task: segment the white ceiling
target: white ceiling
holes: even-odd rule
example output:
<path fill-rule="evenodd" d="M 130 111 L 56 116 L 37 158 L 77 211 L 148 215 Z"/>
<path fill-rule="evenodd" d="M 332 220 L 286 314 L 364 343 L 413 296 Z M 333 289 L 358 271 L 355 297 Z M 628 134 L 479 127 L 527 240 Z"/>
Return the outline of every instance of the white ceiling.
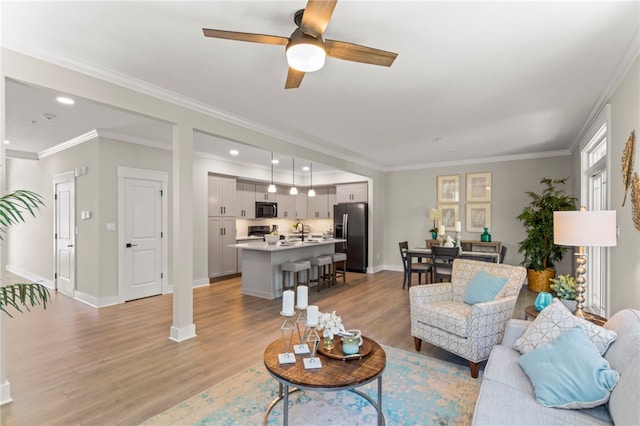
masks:
<path fill-rule="evenodd" d="M 287 67 L 283 47 L 208 38 L 203 37 L 202 27 L 286 36 L 294 30 L 293 12 L 304 7 L 307 1 L 262 1 L 150 2 L 42 2 L 2 1 L 2 46 L 102 77 L 202 104 L 253 127 L 266 129 L 298 144 L 381 170 L 396 170 L 425 167 L 452 162 L 463 162 L 567 152 L 578 140 L 588 123 L 640 50 L 640 1 L 498 2 L 369 1 L 339 0 L 324 37 L 396 52 L 400 55 L 390 68 L 329 59 L 323 69 L 305 76 L 299 89 L 284 90 Z M 96 129 L 170 145 L 171 134 L 169 125 L 81 100 L 73 107 L 56 104 L 53 93 L 8 81 L 7 85 L 6 134 L 11 150 L 37 153 Z M 195 143 L 198 151 L 227 158 L 231 143 L 200 134 Z M 263 164 L 269 152 L 241 147 Z M 42 119 L 43 112 L 57 115 L 55 121 Z"/>

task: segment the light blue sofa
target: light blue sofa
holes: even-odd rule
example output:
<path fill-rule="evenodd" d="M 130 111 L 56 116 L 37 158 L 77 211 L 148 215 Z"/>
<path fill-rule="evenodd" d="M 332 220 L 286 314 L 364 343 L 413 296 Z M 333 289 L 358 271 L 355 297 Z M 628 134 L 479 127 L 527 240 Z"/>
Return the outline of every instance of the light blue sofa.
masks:
<path fill-rule="evenodd" d="M 472 424 L 476 426 L 521 425 L 581 425 L 609 425 L 613 424 L 623 426 L 640 425 L 640 310 L 625 309 L 617 313 L 608 320 L 604 327 L 617 333 L 617 338 L 604 355 L 611 367 L 620 374 L 620 379 L 612 392 L 608 403 L 595 408 L 575 410 L 569 409 L 549 408 L 537 403 L 531 382 L 518 363 L 521 354 L 511 346 L 524 332 L 531 323 L 523 320 L 509 320 L 502 343 L 493 348 L 484 371 L 484 376 L 474 413 Z"/>

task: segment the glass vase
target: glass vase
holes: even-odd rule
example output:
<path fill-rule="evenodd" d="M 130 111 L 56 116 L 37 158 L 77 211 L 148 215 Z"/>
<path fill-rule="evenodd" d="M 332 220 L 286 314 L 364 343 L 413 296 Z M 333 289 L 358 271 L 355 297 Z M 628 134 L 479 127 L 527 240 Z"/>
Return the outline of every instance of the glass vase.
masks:
<path fill-rule="evenodd" d="M 323 348 L 327 351 L 331 351 L 334 347 L 334 342 L 333 338 L 329 337 L 324 337 L 323 342 Z"/>
<path fill-rule="evenodd" d="M 481 241 L 484 242 L 491 242 L 491 234 L 489 233 L 488 228 L 484 228 L 484 231 L 482 235 L 481 233 Z"/>

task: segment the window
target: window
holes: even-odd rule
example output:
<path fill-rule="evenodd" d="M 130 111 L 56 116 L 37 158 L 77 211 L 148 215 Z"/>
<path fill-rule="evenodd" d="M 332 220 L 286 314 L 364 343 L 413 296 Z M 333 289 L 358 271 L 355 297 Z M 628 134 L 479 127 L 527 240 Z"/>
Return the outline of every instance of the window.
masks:
<path fill-rule="evenodd" d="M 588 141 L 582 149 L 581 154 L 581 165 L 582 177 L 581 181 L 582 195 L 582 205 L 586 206 L 588 210 L 608 210 L 607 162 L 608 116 L 608 106 L 600 115 L 593 127 L 598 130 L 584 138 Z M 587 276 L 585 297 L 586 297 L 585 305 L 590 312 L 606 317 L 608 312 L 609 274 L 608 248 L 594 247 L 584 247 L 587 255 Z M 585 232 L 594 232 L 594 230 L 585 230 Z"/>

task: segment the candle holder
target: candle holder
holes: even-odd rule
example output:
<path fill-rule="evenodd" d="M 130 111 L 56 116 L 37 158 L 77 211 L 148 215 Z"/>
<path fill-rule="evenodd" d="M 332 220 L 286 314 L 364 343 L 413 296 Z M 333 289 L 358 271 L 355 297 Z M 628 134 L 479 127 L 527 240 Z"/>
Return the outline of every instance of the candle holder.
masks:
<path fill-rule="evenodd" d="M 461 233 L 462 232 L 458 231 L 456 232 L 455 245 L 457 248 L 461 247 Z"/>
<path fill-rule="evenodd" d="M 281 354 L 278 354 L 279 364 L 286 364 L 295 363 L 296 361 L 295 355 L 289 351 L 292 341 L 294 330 L 294 324 L 292 319 L 295 313 L 285 313 L 283 310 L 279 313 L 285 318 L 280 328 L 281 330 L 285 353 Z"/>
<path fill-rule="evenodd" d="M 307 324 L 307 327 L 309 327 L 309 331 L 307 337 L 307 344 L 311 347 L 312 343 L 313 350 L 312 350 L 309 358 L 304 358 L 303 361 L 305 369 L 318 369 L 322 367 L 321 361 L 316 355 L 317 349 L 320 339 L 316 329 L 317 325 L 311 325 Z"/>
<path fill-rule="evenodd" d="M 301 307 L 296 305 L 295 309 L 299 311 L 296 318 L 296 326 L 299 340 L 299 344 L 294 345 L 293 349 L 295 354 L 306 354 L 310 353 L 308 344 L 303 343 L 305 338 L 307 337 L 307 330 L 306 324 L 307 318 L 306 311 L 306 307 Z M 302 325 L 302 332 L 301 329 L 301 323 Z"/>

